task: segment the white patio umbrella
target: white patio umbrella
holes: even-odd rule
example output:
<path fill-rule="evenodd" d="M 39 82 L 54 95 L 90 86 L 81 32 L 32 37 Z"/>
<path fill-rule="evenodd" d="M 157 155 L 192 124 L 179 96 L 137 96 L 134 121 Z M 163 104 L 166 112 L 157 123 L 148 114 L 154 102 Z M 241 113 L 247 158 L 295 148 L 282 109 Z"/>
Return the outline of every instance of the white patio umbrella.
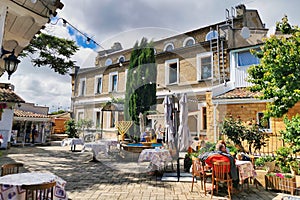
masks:
<path fill-rule="evenodd" d="M 139 117 L 140 131 L 141 135 L 144 131 L 145 129 L 144 121 L 144 117 L 142 113 L 139 113 Z"/>
<path fill-rule="evenodd" d="M 165 96 L 163 103 L 164 107 L 164 111 L 165 125 L 167 137 L 167 141 L 168 145 L 174 145 L 174 134 L 175 132 L 173 123 L 172 118 L 172 107 L 173 105 L 171 99 L 167 96 Z"/>
<path fill-rule="evenodd" d="M 190 145 L 191 143 L 191 137 L 188 126 L 188 105 L 187 96 L 185 92 L 179 101 L 180 110 L 180 114 L 179 119 L 180 117 L 180 123 L 178 131 L 178 150 L 181 151 L 186 151 Z"/>

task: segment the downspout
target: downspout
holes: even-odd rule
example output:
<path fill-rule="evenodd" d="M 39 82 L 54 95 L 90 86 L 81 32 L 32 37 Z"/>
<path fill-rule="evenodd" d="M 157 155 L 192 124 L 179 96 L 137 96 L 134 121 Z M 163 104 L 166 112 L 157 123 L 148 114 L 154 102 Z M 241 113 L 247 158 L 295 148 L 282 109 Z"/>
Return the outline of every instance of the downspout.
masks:
<path fill-rule="evenodd" d="M 216 120 L 217 122 L 216 117 L 216 112 L 218 105 L 218 103 L 216 103 L 216 105 L 214 107 L 213 117 L 214 123 L 214 141 L 216 144 L 217 140 L 217 125 Z"/>

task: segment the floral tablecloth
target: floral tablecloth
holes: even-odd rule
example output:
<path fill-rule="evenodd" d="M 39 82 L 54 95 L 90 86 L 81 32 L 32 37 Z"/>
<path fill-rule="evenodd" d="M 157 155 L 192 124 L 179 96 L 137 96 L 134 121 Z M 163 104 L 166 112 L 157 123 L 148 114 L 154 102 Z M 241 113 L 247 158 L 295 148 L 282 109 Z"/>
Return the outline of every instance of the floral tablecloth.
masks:
<path fill-rule="evenodd" d="M 239 173 L 239 180 L 241 185 L 243 183 L 245 179 L 247 179 L 251 177 L 255 178 L 256 176 L 257 175 L 252 163 L 249 161 L 244 161 L 236 160 L 236 165 L 238 169 Z"/>
<path fill-rule="evenodd" d="M 45 183 L 56 181 L 56 185 L 54 189 L 54 199 L 57 200 L 67 200 L 68 198 L 65 189 L 66 181 L 65 181 L 59 177 L 51 173 L 41 173 L 34 172 L 30 173 L 22 173 L 7 175 L 0 177 L 0 200 L 21 200 L 25 199 L 25 190 L 22 190 L 21 187 L 23 185 L 29 185 Z"/>
<path fill-rule="evenodd" d="M 162 169 L 165 165 L 166 162 L 172 161 L 172 157 L 169 151 L 170 150 L 162 149 L 145 149 L 140 153 L 138 161 L 139 163 L 143 161 L 150 161 L 150 164 L 155 167 L 159 169 Z"/>

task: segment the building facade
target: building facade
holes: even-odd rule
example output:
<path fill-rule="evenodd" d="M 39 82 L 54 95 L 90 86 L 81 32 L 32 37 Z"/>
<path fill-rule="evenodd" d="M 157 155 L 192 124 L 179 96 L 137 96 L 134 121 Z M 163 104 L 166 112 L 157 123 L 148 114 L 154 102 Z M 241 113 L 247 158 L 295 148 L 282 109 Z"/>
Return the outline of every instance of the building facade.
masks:
<path fill-rule="evenodd" d="M 259 49 L 259 45 L 263 44 L 263 38 L 266 37 L 268 29 L 265 28 L 257 10 L 246 9 L 245 5 L 240 5 L 235 8 L 235 12 L 234 16 L 228 16 L 225 21 L 214 24 L 157 41 L 153 42 L 155 50 L 157 69 L 157 82 L 155 83 L 157 87 L 157 95 L 156 115 L 149 115 L 147 118 L 152 120 L 152 129 L 159 123 L 164 124 L 163 114 L 164 110 L 162 102 L 165 96 L 176 97 L 173 99 L 178 100 L 182 94 L 186 93 L 188 96 L 189 116 L 188 121 L 190 131 L 193 136 L 206 136 L 208 140 L 213 141 L 217 140 L 219 133 L 219 126 L 215 123 L 219 119 L 217 97 L 230 91 L 240 87 L 245 87 L 249 85 L 245 79 L 247 75 L 246 68 L 259 62 L 250 52 L 250 49 Z M 82 69 L 78 68 L 71 74 L 72 78 L 72 106 L 73 116 L 76 120 L 83 119 L 88 119 L 94 122 L 93 129 L 97 129 L 101 124 L 106 131 L 114 128 L 114 121 L 123 120 L 122 113 L 107 112 L 102 116 L 102 108 L 108 101 L 125 98 L 126 84 L 126 80 L 130 56 L 132 49 L 122 49 L 121 44 L 115 43 L 111 49 L 98 52 L 98 55 L 95 60 L 95 67 Z"/>

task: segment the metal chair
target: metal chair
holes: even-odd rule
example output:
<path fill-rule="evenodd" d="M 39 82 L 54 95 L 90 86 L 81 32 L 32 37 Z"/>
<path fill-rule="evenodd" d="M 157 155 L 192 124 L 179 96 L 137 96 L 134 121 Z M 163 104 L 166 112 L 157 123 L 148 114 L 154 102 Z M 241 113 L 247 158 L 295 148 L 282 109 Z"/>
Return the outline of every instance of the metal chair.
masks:
<path fill-rule="evenodd" d="M 192 186 L 191 191 L 193 191 L 193 189 L 194 181 L 195 177 L 199 176 L 200 177 L 201 185 L 201 189 L 204 190 L 206 196 L 206 182 L 207 178 L 212 176 L 212 173 L 209 172 L 205 170 L 205 163 L 202 163 L 199 158 L 192 157 Z"/>
<path fill-rule="evenodd" d="M 32 185 L 22 185 L 21 188 L 25 190 L 25 200 L 53 200 L 54 198 L 54 188 L 56 184 L 56 182 L 49 182 L 51 183 L 47 183 Z"/>
<path fill-rule="evenodd" d="M 218 161 L 213 163 L 212 176 L 212 186 L 211 199 L 213 196 L 213 188 L 215 184 L 217 193 L 218 193 L 218 184 L 219 182 L 223 182 L 227 183 L 227 187 L 228 191 L 229 199 L 231 199 L 232 182 L 232 178 L 230 176 L 230 163 L 228 162 Z"/>
<path fill-rule="evenodd" d="M 1 176 L 2 176 L 10 174 L 14 174 L 19 173 L 20 169 L 20 168 L 24 166 L 23 163 L 6 163 L 8 164 L 3 164 L 1 167 Z"/>

